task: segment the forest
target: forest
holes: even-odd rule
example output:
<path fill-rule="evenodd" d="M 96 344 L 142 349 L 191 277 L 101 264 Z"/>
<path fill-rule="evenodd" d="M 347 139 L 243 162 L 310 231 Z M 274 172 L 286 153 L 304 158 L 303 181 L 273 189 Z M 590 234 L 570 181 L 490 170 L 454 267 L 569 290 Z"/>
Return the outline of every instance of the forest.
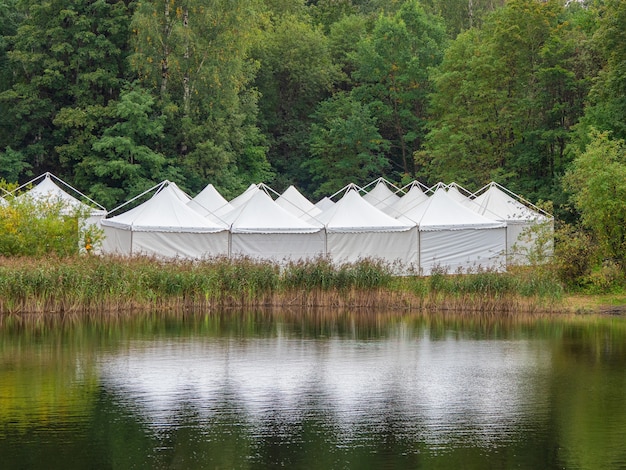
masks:
<path fill-rule="evenodd" d="M 589 245 L 598 245 L 601 258 L 626 266 L 626 2 L 613 0 L 143 0 L 0 0 L 0 177 L 5 183 L 22 183 L 49 170 L 109 209 L 168 178 L 193 196 L 210 182 L 226 197 L 234 197 L 251 183 L 264 182 L 279 192 L 292 184 L 313 200 L 329 195 L 351 182 L 362 185 L 382 176 L 400 186 L 416 179 L 427 185 L 456 182 L 474 191 L 493 180 L 532 201 L 548 204 L 572 236 L 564 237 L 575 257 L 588 256 Z"/>

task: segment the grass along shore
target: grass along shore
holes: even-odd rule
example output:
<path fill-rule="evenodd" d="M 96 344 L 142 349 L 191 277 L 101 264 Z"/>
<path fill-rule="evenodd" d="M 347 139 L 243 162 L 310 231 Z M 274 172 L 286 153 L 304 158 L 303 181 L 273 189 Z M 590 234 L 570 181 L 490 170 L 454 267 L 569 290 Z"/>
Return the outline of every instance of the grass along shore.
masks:
<path fill-rule="evenodd" d="M 335 268 L 327 259 L 289 264 L 281 268 L 274 263 L 254 261 L 249 259 L 163 262 L 150 258 L 134 258 L 83 256 L 62 257 L 16 257 L 0 258 L 0 314 L 92 312 L 118 312 L 151 309 L 180 309 L 286 307 L 318 307 L 375 308 L 413 310 L 448 310 L 458 312 L 531 313 L 568 311 L 570 307 L 565 300 L 563 287 L 548 269 L 519 268 L 505 273 L 486 271 L 467 274 L 450 274 L 436 272 L 430 276 L 393 276 L 390 267 L 369 259 Z"/>

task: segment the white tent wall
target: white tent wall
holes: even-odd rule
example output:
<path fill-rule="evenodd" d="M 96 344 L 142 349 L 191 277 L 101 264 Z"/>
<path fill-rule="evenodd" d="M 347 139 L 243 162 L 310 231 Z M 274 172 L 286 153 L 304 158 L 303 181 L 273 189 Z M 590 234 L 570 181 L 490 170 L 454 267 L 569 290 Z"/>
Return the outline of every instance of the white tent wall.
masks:
<path fill-rule="evenodd" d="M 458 271 L 465 272 L 479 268 L 486 269 L 504 270 L 506 266 L 506 260 L 504 251 L 506 242 L 506 227 L 498 228 L 477 230 L 473 229 L 437 231 L 423 231 L 419 233 L 420 261 L 421 275 L 430 275 L 435 268 L 440 268 L 449 273 L 454 273 Z"/>
<path fill-rule="evenodd" d="M 162 258 L 202 259 L 207 258 L 224 256 L 228 256 L 228 231 L 224 231 L 213 233 L 196 233 L 184 232 L 180 233 L 168 232 L 133 232 L 132 239 L 132 254 L 140 254 L 151 255 Z"/>
<path fill-rule="evenodd" d="M 101 226 L 104 236 L 101 249 L 101 253 L 106 254 L 111 254 L 128 256 L 132 254 L 132 231 L 109 226 Z"/>
<path fill-rule="evenodd" d="M 312 233 L 232 233 L 230 255 L 234 257 L 247 256 L 254 259 L 265 260 L 281 263 L 292 261 L 310 260 L 324 256 L 325 250 L 325 235 L 323 230 Z"/>
<path fill-rule="evenodd" d="M 536 221 L 507 221 L 507 263 L 511 265 L 528 265 L 532 263 L 531 258 L 535 257 L 538 262 L 542 261 L 541 258 L 548 258 L 552 256 L 554 247 L 553 242 L 554 225 L 552 219 L 543 218 Z"/>
<path fill-rule="evenodd" d="M 367 258 L 381 260 L 390 265 L 396 264 L 396 273 L 405 275 L 412 268 L 418 267 L 418 235 L 417 226 L 406 231 L 386 232 L 375 231 L 365 232 L 327 232 L 327 254 L 335 264 L 352 263 Z"/>
<path fill-rule="evenodd" d="M 162 259 L 199 259 L 223 256 L 229 256 L 229 240 L 227 231 L 211 233 L 140 231 L 134 231 L 111 226 L 103 226 L 105 237 L 102 249 L 104 253 L 124 255 L 139 255 L 152 256 Z"/>

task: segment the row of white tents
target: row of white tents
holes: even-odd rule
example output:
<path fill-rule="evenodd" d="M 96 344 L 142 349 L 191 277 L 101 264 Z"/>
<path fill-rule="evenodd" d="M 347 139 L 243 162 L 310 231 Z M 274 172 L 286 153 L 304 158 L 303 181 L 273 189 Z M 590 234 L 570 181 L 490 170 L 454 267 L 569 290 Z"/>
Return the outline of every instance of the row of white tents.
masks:
<path fill-rule="evenodd" d="M 464 271 L 478 268 L 503 269 L 511 262 L 526 262 L 528 250 L 532 249 L 534 227 L 553 225 L 551 216 L 493 182 L 472 195 L 456 184 L 427 187 L 416 182 L 399 189 L 380 177 L 365 188 L 350 184 L 334 195 L 313 204 L 292 185 L 280 195 L 264 184 L 252 185 L 240 195 L 228 202 L 211 183 L 192 199 L 173 182 L 165 181 L 107 214 L 101 206 L 95 206 L 92 217 L 98 221 L 105 234 L 101 252 L 125 255 L 152 255 L 164 258 L 201 259 L 215 257 L 248 257 L 281 263 L 327 257 L 340 264 L 366 258 L 379 259 L 394 265 L 398 273 L 417 272 L 427 275 L 439 267 L 449 272 Z M 57 186 L 51 174 L 46 174 L 41 182 L 26 194 L 47 194 L 66 199 L 74 205 L 82 203 Z M 151 194 L 149 199 L 124 212 L 125 207 Z"/>

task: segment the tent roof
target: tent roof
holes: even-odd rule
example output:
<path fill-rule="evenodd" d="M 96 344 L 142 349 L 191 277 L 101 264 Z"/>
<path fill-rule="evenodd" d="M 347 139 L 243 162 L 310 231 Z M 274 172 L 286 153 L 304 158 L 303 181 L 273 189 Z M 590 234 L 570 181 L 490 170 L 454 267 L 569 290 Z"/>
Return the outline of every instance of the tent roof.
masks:
<path fill-rule="evenodd" d="M 102 215 L 106 214 L 106 210 L 101 206 L 97 208 L 91 207 L 65 191 L 53 181 L 51 173 L 45 173 L 43 178 L 36 186 L 19 196 L 20 198 L 26 196 L 38 201 L 44 200 L 59 201 L 71 209 L 76 210 L 84 210 L 88 211 L 93 215 Z M 37 179 L 31 181 L 36 181 Z"/>
<path fill-rule="evenodd" d="M 456 201 L 466 205 L 469 200 L 469 192 L 455 183 L 451 183 L 447 188 L 447 192 L 450 197 Z"/>
<path fill-rule="evenodd" d="M 334 204 L 331 208 L 322 213 L 315 219 L 325 225 L 327 230 L 331 232 L 364 232 L 368 231 L 387 232 L 405 231 L 410 229 L 416 225 L 408 221 L 402 222 L 386 214 L 369 203 L 360 196 L 356 189 L 349 189 L 339 201 Z"/>
<path fill-rule="evenodd" d="M 276 200 L 275 202 L 284 209 L 299 217 L 303 218 L 314 217 L 321 213 L 322 211 L 306 198 L 291 184 Z"/>
<path fill-rule="evenodd" d="M 428 197 L 423 191 L 419 185 L 412 185 L 407 193 L 390 206 L 384 209 L 386 213 L 394 217 L 399 217 L 408 211 L 427 201 Z"/>
<path fill-rule="evenodd" d="M 234 208 L 217 190 L 212 184 L 208 184 L 203 190 L 187 203 L 187 205 L 205 217 L 210 214 L 214 214 L 220 216 L 228 212 Z"/>
<path fill-rule="evenodd" d="M 229 201 L 232 207 L 236 208 L 246 203 L 254 194 L 260 190 L 257 184 L 251 184 L 245 191 L 236 197 Z"/>
<path fill-rule="evenodd" d="M 405 212 L 404 217 L 417 223 L 421 231 L 453 230 L 470 229 L 486 229 L 504 227 L 505 223 L 492 220 L 477 213 L 469 209 L 453 199 L 447 193 L 443 188 L 438 188 L 430 198 L 425 202 Z"/>
<path fill-rule="evenodd" d="M 400 197 L 390 189 L 384 179 L 380 178 L 372 190 L 366 193 L 363 197 L 367 202 L 380 209 L 391 205 L 398 201 Z"/>
<path fill-rule="evenodd" d="M 238 207 L 224 216 L 224 220 L 231 225 L 231 233 L 312 233 L 320 231 L 322 227 L 317 227 L 299 218 L 279 205 L 267 194 L 263 191 L 257 190 L 249 197 L 248 201 Z"/>
<path fill-rule="evenodd" d="M 530 221 L 547 218 L 546 215 L 532 209 L 499 188 L 497 184 L 491 183 L 486 191 L 482 192 L 479 196 L 474 199 L 475 205 L 471 208 L 480 214 L 495 220 L 501 220 L 510 222 L 517 221 Z"/>
<path fill-rule="evenodd" d="M 173 183 L 169 182 L 162 186 L 158 192 L 142 204 L 128 211 L 117 216 L 102 220 L 102 225 L 135 231 L 150 232 L 171 232 L 210 233 L 225 231 L 227 227 L 214 222 L 206 218 L 187 206 L 189 198 Z"/>
<path fill-rule="evenodd" d="M 320 200 L 314 205 L 318 208 L 322 211 L 322 212 L 327 210 L 334 206 L 335 202 L 330 199 L 330 198 L 326 196 Z"/>

